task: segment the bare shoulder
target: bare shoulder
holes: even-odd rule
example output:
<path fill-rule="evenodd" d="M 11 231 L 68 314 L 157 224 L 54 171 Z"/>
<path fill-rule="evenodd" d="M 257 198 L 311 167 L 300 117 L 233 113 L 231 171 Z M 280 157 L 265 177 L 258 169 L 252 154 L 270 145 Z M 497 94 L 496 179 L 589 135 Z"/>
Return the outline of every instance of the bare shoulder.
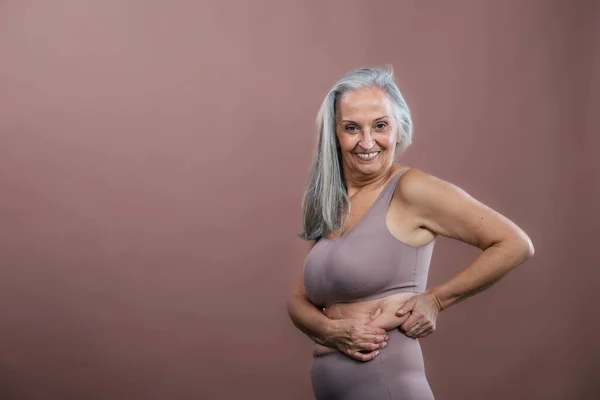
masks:
<path fill-rule="evenodd" d="M 450 191 L 465 192 L 461 189 L 449 182 L 447 182 L 416 167 L 407 167 L 405 171 L 398 181 L 395 189 L 394 198 L 397 201 L 401 201 L 405 207 L 416 207 L 424 205 L 424 202 L 439 201 L 446 194 Z"/>
<path fill-rule="evenodd" d="M 394 200 L 410 211 L 411 215 L 418 219 L 421 226 L 437 234 L 463 241 L 481 248 L 485 248 L 512 235 L 525 235 L 512 221 L 471 196 L 464 190 L 456 185 L 434 176 L 417 168 L 409 168 L 399 180 L 394 193 Z"/>

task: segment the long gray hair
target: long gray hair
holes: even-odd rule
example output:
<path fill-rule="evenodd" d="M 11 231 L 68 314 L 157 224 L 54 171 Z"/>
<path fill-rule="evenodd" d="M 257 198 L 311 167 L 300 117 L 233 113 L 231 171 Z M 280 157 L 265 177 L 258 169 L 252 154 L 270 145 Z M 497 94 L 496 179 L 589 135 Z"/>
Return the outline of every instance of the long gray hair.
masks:
<path fill-rule="evenodd" d="M 350 205 L 341 165 L 341 156 L 337 147 L 335 106 L 338 98 L 347 92 L 366 87 L 375 87 L 380 89 L 386 94 L 393 106 L 393 116 L 397 124 L 400 141 L 396 147 L 396 151 L 405 150 L 412 143 L 412 121 L 409 109 L 399 89 L 394 81 L 392 67 L 384 69 L 374 68 L 362 68 L 349 73 L 336 82 L 325 98 L 318 113 L 317 124 L 319 135 L 317 148 L 307 187 L 303 199 L 303 231 L 297 235 L 304 240 L 317 240 L 341 229 L 347 221 L 343 217 L 349 209 Z"/>

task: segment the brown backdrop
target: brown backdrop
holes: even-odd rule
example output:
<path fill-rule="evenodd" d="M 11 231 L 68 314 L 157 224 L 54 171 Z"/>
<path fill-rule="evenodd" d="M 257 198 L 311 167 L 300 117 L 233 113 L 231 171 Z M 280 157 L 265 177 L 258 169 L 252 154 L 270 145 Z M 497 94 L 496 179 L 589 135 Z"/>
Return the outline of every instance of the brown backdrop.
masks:
<path fill-rule="evenodd" d="M 437 399 L 597 399 L 600 351 L 597 312 L 599 194 L 600 19 L 598 2 L 593 0 L 427 1 L 141 1 L 9 0 L 0 2 L 0 393 L 1 399 L 310 399 L 310 341 L 292 326 L 285 309 L 286 298 L 304 258 L 305 245 L 293 236 L 300 230 L 300 200 L 315 145 L 314 119 L 323 96 L 338 77 L 356 67 L 392 64 L 415 119 L 414 145 L 400 162 L 413 165 L 456 184 L 521 225 L 535 241 L 536 256 L 492 288 L 442 313 L 436 333 L 422 341 L 428 376 Z M 476 252 L 462 243 L 439 239 L 431 266 L 430 285 L 440 282 L 467 265 Z"/>

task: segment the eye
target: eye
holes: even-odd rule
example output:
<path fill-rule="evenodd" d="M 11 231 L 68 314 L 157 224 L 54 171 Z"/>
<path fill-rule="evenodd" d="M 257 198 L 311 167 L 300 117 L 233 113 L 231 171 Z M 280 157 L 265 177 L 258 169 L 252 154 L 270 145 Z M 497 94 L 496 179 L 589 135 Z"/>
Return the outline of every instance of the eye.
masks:
<path fill-rule="evenodd" d="M 358 127 L 355 125 L 347 125 L 345 128 L 346 131 L 352 133 L 354 133 L 358 131 Z"/>
<path fill-rule="evenodd" d="M 376 129 L 382 130 L 386 129 L 387 125 L 387 123 L 383 122 L 378 122 L 376 125 Z"/>

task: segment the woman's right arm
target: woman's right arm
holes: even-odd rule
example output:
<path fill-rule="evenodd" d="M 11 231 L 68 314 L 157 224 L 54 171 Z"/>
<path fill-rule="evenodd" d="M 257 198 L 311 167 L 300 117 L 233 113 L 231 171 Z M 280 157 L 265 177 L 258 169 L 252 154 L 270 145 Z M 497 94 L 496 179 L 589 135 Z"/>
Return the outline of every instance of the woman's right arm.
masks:
<path fill-rule="evenodd" d="M 299 277 L 288 300 L 287 307 L 289 315 L 295 326 L 316 342 L 324 346 L 335 348 L 355 359 L 365 361 L 375 358 L 385 339 L 386 333 L 384 329 L 367 325 L 362 321 L 348 319 L 340 320 L 333 320 L 326 317 L 322 311 L 310 302 L 303 283 L 302 273 L 303 267 L 301 267 Z M 309 251 L 315 245 L 316 241 L 310 241 Z M 364 354 L 360 351 L 370 351 Z"/>

